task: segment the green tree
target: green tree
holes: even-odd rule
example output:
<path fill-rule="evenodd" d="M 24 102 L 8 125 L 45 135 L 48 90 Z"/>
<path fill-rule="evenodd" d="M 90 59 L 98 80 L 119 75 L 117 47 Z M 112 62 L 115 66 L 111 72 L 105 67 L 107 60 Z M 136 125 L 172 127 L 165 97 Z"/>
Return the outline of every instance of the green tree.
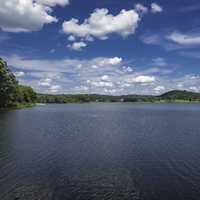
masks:
<path fill-rule="evenodd" d="M 12 105 L 15 100 L 16 91 L 18 83 L 15 77 L 12 72 L 8 69 L 7 65 L 8 64 L 1 59 L 0 60 L 0 107 L 7 107 L 12 106 Z"/>
<path fill-rule="evenodd" d="M 5 108 L 18 106 L 20 104 L 28 104 L 35 103 L 37 100 L 37 96 L 33 89 L 32 88 L 27 86 L 19 85 L 14 75 L 9 69 L 6 62 L 4 62 L 1 58 L 0 60 L 0 108 Z"/>
<path fill-rule="evenodd" d="M 16 89 L 16 96 L 15 101 L 18 103 L 35 103 L 37 100 L 37 96 L 33 89 L 32 88 L 28 86 L 18 85 Z"/>

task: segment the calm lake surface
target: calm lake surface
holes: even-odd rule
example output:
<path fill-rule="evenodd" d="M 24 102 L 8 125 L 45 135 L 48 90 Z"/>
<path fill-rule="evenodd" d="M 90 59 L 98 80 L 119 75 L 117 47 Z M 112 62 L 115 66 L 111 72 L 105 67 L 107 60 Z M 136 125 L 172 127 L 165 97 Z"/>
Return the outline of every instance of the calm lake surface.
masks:
<path fill-rule="evenodd" d="M 93 103 L 87 104 L 49 105 L 13 111 L 0 112 L 0 200 L 109 200 L 129 200 L 133 199 L 158 200 L 200 200 L 200 105 L 184 104 L 147 104 Z"/>

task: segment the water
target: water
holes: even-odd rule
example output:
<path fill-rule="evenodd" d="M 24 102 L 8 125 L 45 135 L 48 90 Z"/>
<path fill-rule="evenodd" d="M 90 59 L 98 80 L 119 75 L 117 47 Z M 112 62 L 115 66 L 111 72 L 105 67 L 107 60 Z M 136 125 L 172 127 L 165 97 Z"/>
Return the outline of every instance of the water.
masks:
<path fill-rule="evenodd" d="M 200 192 L 200 105 L 184 104 L 146 104 L 95 103 L 87 104 L 49 105 L 27 109 L 3 112 L 0 113 L 0 200 L 111 200 L 129 200 L 133 199 L 156 200 L 199 200 Z"/>

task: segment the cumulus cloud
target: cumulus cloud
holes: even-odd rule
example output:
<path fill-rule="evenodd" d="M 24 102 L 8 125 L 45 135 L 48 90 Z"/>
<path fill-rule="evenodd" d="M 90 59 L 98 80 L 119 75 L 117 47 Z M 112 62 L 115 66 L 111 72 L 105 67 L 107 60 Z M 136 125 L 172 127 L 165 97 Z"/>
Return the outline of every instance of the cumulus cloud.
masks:
<path fill-rule="evenodd" d="M 115 16 L 111 14 L 109 14 L 109 10 L 105 8 L 101 8 L 103 9 L 97 9 L 91 14 L 89 18 L 85 20 L 81 25 L 78 20 L 73 18 L 71 20 L 63 22 L 63 29 L 64 33 L 69 34 L 76 35 L 74 36 L 85 38 L 89 36 L 101 39 L 106 39 L 110 33 L 116 33 L 123 36 L 127 36 L 134 33 L 137 27 L 140 20 L 140 16 L 139 15 L 134 9 L 130 10 L 122 10 L 119 14 Z"/>
<path fill-rule="evenodd" d="M 123 66 L 122 68 L 124 72 L 131 72 L 129 73 L 133 72 L 133 68 L 132 68 L 128 66 Z"/>
<path fill-rule="evenodd" d="M 153 76 L 139 75 L 141 76 L 134 77 L 131 81 L 131 82 L 138 83 L 150 83 L 155 81 L 156 80 L 154 76 Z"/>
<path fill-rule="evenodd" d="M 177 32 L 174 32 L 167 36 L 168 39 L 172 41 L 181 45 L 200 45 L 200 34 L 196 35 L 198 34 L 185 34 Z"/>
<path fill-rule="evenodd" d="M 151 11 L 154 13 L 159 13 L 163 11 L 163 8 L 161 6 L 156 3 L 152 3 L 151 6 Z"/>
<path fill-rule="evenodd" d="M 48 24 L 59 21 L 56 17 L 52 15 L 52 7 L 56 5 L 60 5 L 64 6 L 69 2 L 65 0 L 5 0 L 7 1 L 2 0 L 1 2 L 0 0 L 0 27 L 3 31 L 10 32 L 28 32 L 40 30 L 45 24 Z"/>
<path fill-rule="evenodd" d="M 72 49 L 73 50 L 77 51 L 81 51 L 84 47 L 87 47 L 87 44 L 84 42 L 75 42 L 73 43 L 68 45 L 68 47 Z"/>
<path fill-rule="evenodd" d="M 64 21 L 62 25 L 62 29 L 65 34 L 69 35 L 68 40 L 71 41 L 75 41 L 77 37 L 78 38 L 81 38 L 82 42 L 87 41 L 92 42 L 95 38 L 97 39 L 104 40 L 108 39 L 110 34 L 117 34 L 123 37 L 125 37 L 134 34 L 140 22 L 143 15 L 144 14 L 148 12 L 147 8 L 141 4 L 137 4 L 134 9 L 128 10 L 124 10 L 126 9 L 121 10 L 119 14 L 115 15 L 110 14 L 108 9 L 104 8 L 100 9 L 95 9 L 91 14 L 89 18 L 85 19 L 83 23 L 81 24 L 78 19 L 72 18 L 72 19 L 68 21 Z"/>
<path fill-rule="evenodd" d="M 134 34 L 138 26 L 144 15 L 144 14 L 148 13 L 149 9 L 145 6 L 141 4 L 136 4 L 134 8 L 129 10 L 122 9 L 119 13 L 115 15 L 111 14 L 107 8 L 98 8 L 93 11 L 88 18 L 85 19 L 82 24 L 77 18 L 72 18 L 68 21 L 64 21 L 62 25 L 62 30 L 65 34 L 69 35 L 68 40 L 70 41 L 74 41 L 78 38 L 81 38 L 81 41 L 87 41 L 91 42 L 97 39 L 103 40 L 107 40 L 111 34 L 116 34 L 124 38 Z M 157 4 L 153 3 L 151 6 L 152 13 L 162 12 L 162 8 Z"/>
<path fill-rule="evenodd" d="M 104 59 L 100 58 L 99 61 L 97 58 L 97 64 L 100 66 L 113 65 L 117 65 L 121 63 L 122 62 L 122 58 L 118 57 L 115 57 L 111 58 L 102 58 Z"/>

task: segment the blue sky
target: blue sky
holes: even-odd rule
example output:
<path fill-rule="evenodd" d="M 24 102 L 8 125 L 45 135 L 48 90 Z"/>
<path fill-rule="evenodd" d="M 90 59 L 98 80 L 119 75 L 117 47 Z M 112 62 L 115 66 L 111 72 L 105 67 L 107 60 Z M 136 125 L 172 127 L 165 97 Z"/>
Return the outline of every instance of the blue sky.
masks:
<path fill-rule="evenodd" d="M 0 0 L 0 57 L 6 60 L 20 82 L 32 86 L 37 92 L 48 93 L 94 93 L 118 95 L 123 94 L 160 94 L 173 89 L 187 90 L 200 92 L 200 68 L 199 64 L 200 58 L 200 2 L 196 0 L 176 0 L 172 1 L 164 0 L 134 0 L 66 0 Z"/>

